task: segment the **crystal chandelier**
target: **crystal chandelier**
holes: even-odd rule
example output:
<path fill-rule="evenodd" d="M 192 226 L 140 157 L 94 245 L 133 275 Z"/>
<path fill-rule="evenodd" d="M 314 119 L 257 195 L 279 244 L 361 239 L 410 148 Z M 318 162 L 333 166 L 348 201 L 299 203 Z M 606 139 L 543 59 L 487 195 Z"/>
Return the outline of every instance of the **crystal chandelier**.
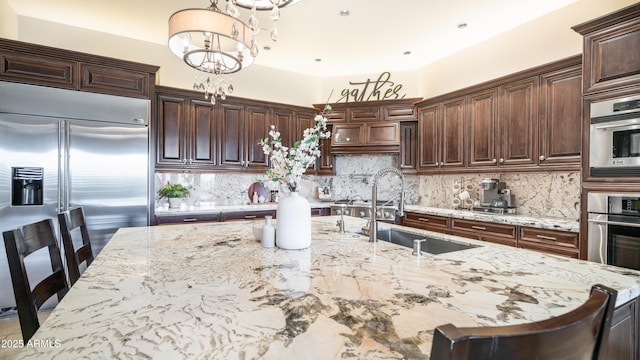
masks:
<path fill-rule="evenodd" d="M 251 65 L 258 53 L 256 36 L 260 30 L 256 14 L 258 10 L 271 10 L 271 19 L 275 22 L 271 32 L 271 39 L 276 42 L 278 35 L 275 23 L 279 18 L 279 8 L 299 2 L 301 0 L 226 0 L 226 8 L 224 13 L 217 6 L 219 0 L 210 0 L 210 6 L 204 9 L 192 8 L 176 11 L 169 19 L 169 47 L 174 54 L 184 60 L 186 64 L 197 70 L 193 87 L 194 89 L 205 93 L 205 99 L 209 99 L 214 105 L 217 97 L 225 99 L 227 93 L 233 92 L 233 86 L 229 78 L 224 77 L 240 70 L 244 67 Z M 239 19 L 240 13 L 238 6 L 252 10 L 247 24 Z"/>

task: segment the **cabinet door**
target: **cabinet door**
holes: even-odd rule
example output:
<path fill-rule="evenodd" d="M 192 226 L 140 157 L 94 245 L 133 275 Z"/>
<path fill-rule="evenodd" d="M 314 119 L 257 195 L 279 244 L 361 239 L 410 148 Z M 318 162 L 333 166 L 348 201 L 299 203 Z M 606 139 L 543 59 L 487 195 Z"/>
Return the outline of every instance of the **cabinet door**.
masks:
<path fill-rule="evenodd" d="M 303 138 L 304 131 L 315 126 L 315 113 L 301 113 L 297 112 L 295 116 L 295 120 L 291 127 L 293 130 L 293 137 L 291 142 L 292 146 L 296 141 L 301 141 Z M 305 173 L 306 175 L 312 174 L 318 169 L 320 164 L 322 160 L 322 154 L 321 157 L 317 159 L 315 166 L 308 168 Z M 325 141 L 325 140 L 321 140 L 320 148 L 322 153 L 322 141 Z M 325 142 L 330 142 L 327 138 Z M 326 149 L 330 151 L 330 148 Z"/>
<path fill-rule="evenodd" d="M 400 167 L 403 173 L 410 174 L 417 172 L 417 122 L 404 122 L 400 124 Z"/>
<path fill-rule="evenodd" d="M 581 65 L 577 65 L 570 68 L 542 75 L 540 87 L 539 126 L 540 133 L 539 150 L 539 166 L 571 164 L 575 165 L 578 170 L 580 166 L 581 154 L 582 91 Z"/>
<path fill-rule="evenodd" d="M 278 132 L 280 132 L 281 139 L 284 146 L 291 147 L 295 141 L 301 139 L 296 137 L 296 130 L 294 120 L 294 116 L 293 111 L 285 109 L 274 108 L 273 111 L 273 124 Z M 268 135 L 264 137 L 268 137 Z"/>
<path fill-rule="evenodd" d="M 271 123 L 268 108 L 264 107 L 247 107 L 246 112 L 246 120 L 245 131 L 247 135 L 245 148 L 247 156 L 246 160 L 246 167 L 259 170 L 267 170 L 264 168 L 268 167 L 268 160 L 262 149 L 262 145 L 259 145 L 259 141 L 267 137 L 270 130 Z"/>
<path fill-rule="evenodd" d="M 331 141 L 331 146 L 349 146 L 360 145 L 364 143 L 364 137 L 363 135 L 364 125 L 358 124 L 338 124 L 333 126 L 332 136 Z"/>
<path fill-rule="evenodd" d="M 56 59 L 51 57 L 8 51 L 0 51 L 0 80 L 10 80 L 25 81 L 31 84 L 37 84 L 75 90 L 77 86 L 78 63 L 75 61 Z"/>
<path fill-rule="evenodd" d="M 498 162 L 500 166 L 506 165 L 511 166 L 536 165 L 538 160 L 534 157 L 537 152 L 537 121 L 538 101 L 537 91 L 538 77 L 532 77 L 520 81 L 508 84 L 502 87 L 501 94 L 502 105 L 500 115 L 499 127 L 501 150 Z"/>
<path fill-rule="evenodd" d="M 120 95 L 143 98 L 148 98 L 149 94 L 149 74 L 144 72 L 139 72 L 100 65 L 88 64 L 81 63 L 81 76 L 80 89 L 90 91 L 102 93 Z"/>
<path fill-rule="evenodd" d="M 465 98 L 458 98 L 453 100 L 443 103 L 442 108 L 442 117 L 440 129 L 438 136 L 441 136 L 441 155 L 440 160 L 444 168 L 461 167 L 465 166 L 464 157 L 465 109 Z"/>
<path fill-rule="evenodd" d="M 164 165 L 182 165 L 186 163 L 187 159 L 187 138 L 186 107 L 187 100 L 184 98 L 165 95 L 158 95 L 158 109 L 156 129 L 157 139 L 157 148 L 156 163 L 160 168 Z"/>
<path fill-rule="evenodd" d="M 333 162 L 334 155 L 331 152 L 331 139 L 320 139 L 321 156 L 318 160 L 317 167 L 317 175 L 334 175 Z M 332 126 L 327 126 L 328 131 L 333 132 Z"/>
<path fill-rule="evenodd" d="M 396 145 L 400 143 L 400 138 L 399 123 L 372 123 L 365 126 L 365 139 L 367 145 Z"/>
<path fill-rule="evenodd" d="M 188 163 L 191 165 L 202 166 L 212 166 L 216 164 L 216 143 L 215 136 L 216 132 L 215 125 L 216 125 L 214 108 L 209 101 L 195 100 L 191 100 L 191 112 L 190 147 Z"/>
<path fill-rule="evenodd" d="M 221 105 L 220 128 L 220 134 L 218 138 L 220 145 L 220 159 L 219 163 L 224 166 L 245 166 L 243 146 L 244 146 L 244 136 L 243 132 L 244 120 L 244 106 L 230 103 L 224 103 Z"/>
<path fill-rule="evenodd" d="M 438 147 L 439 149 L 439 139 L 437 135 L 438 131 L 438 105 L 433 105 L 428 107 L 418 109 L 418 122 L 419 154 L 418 158 L 420 170 L 436 170 L 440 165 Z"/>
<path fill-rule="evenodd" d="M 497 113 L 498 105 L 498 92 L 497 88 L 487 90 L 469 95 L 469 125 L 470 129 L 469 136 L 469 161 L 468 163 L 470 167 L 485 166 L 494 166 L 497 162 L 497 156 L 496 135 L 498 115 Z"/>

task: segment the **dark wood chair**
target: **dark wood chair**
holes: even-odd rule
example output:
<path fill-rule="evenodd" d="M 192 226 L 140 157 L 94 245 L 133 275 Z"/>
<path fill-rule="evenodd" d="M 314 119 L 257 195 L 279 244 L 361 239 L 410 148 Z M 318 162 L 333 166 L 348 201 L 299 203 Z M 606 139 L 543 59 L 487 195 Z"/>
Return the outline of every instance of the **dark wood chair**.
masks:
<path fill-rule="evenodd" d="M 94 258 L 89 235 L 85 219 L 84 212 L 82 207 L 78 207 L 58 214 L 61 234 L 67 265 L 69 276 L 69 281 L 72 287 L 80 276 L 80 267 L 82 263 L 86 261 L 87 268 L 91 264 Z M 73 233 L 77 228 L 82 242 L 82 245 L 76 249 L 73 244 Z"/>
<path fill-rule="evenodd" d="M 25 225 L 14 230 L 6 231 L 3 234 L 8 261 L 23 339 L 26 343 L 33 335 L 39 327 L 38 311 L 45 302 L 55 294 L 60 302 L 69 289 L 62 261 L 60 249 L 56 240 L 54 224 L 52 219 L 47 219 L 36 223 Z M 52 273 L 32 287 L 30 283 L 25 265 L 25 260 L 30 254 L 47 247 L 51 264 Z"/>
<path fill-rule="evenodd" d="M 565 314 L 545 320 L 526 324 L 494 327 L 480 327 L 458 328 L 451 324 L 439 326 L 435 329 L 431 353 L 431 360 L 472 359 L 476 360 L 489 359 L 493 360 L 510 359 L 524 360 L 531 359 L 543 360 L 548 359 L 603 359 L 617 295 L 616 291 L 602 285 L 594 285 L 591 290 L 589 299 L 578 308 Z"/>

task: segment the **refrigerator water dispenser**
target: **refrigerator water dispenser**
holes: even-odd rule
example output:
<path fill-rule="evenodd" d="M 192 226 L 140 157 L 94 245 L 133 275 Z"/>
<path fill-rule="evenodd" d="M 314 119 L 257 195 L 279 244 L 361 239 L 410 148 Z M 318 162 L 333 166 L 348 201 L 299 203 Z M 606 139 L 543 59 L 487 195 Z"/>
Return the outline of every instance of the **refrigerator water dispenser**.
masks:
<path fill-rule="evenodd" d="M 43 196 L 42 192 L 43 184 L 43 177 L 44 169 L 37 167 L 13 167 L 12 170 L 13 174 L 12 179 L 12 206 L 37 205 L 43 205 Z"/>

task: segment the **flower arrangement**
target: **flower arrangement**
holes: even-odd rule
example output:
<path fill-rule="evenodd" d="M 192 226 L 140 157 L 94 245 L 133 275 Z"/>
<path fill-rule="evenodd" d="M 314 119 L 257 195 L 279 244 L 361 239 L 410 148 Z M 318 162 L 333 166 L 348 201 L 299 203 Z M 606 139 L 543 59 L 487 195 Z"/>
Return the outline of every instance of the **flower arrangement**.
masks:
<path fill-rule="evenodd" d="M 265 174 L 269 180 L 281 184 L 286 185 L 291 192 L 297 192 L 303 174 L 307 168 L 315 164 L 316 159 L 320 156 L 319 140 L 331 137 L 331 133 L 327 131 L 326 124 L 327 120 L 324 116 L 324 111 L 331 110 L 331 106 L 327 103 L 322 114 L 316 115 L 314 119 L 316 125 L 303 131 L 303 139 L 295 142 L 293 146 L 289 148 L 283 145 L 280 136 L 280 132 L 276 131 L 275 126 L 272 125 L 269 134 L 271 141 L 267 138 L 262 139 L 259 143 L 262 147 L 264 154 L 270 157 L 271 167 Z"/>

